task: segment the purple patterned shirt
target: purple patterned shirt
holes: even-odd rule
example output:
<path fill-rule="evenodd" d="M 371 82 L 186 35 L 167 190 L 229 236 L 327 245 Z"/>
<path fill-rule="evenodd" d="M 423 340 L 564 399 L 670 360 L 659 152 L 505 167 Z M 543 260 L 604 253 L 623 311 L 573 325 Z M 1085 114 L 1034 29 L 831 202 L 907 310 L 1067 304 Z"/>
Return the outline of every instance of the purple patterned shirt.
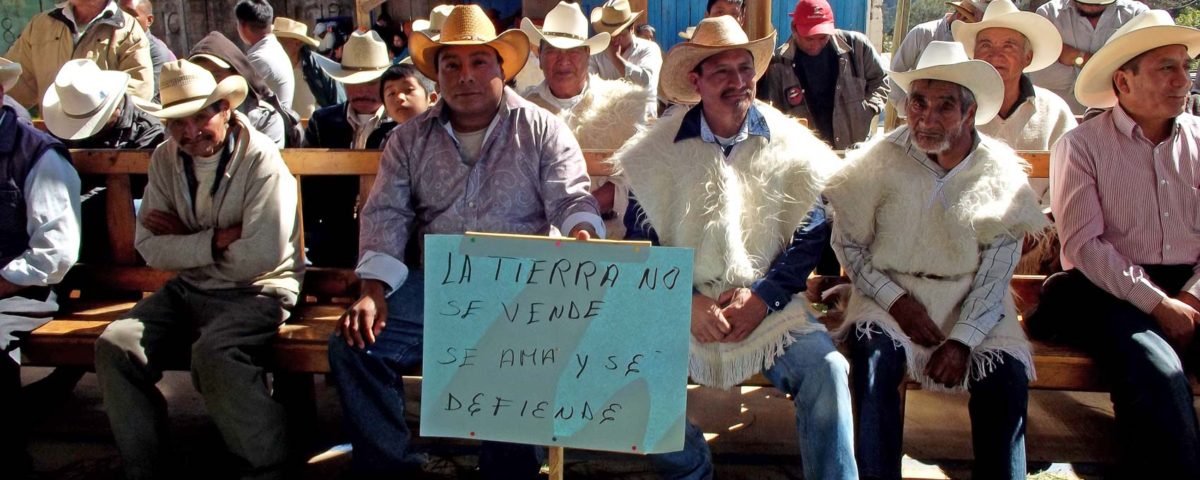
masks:
<path fill-rule="evenodd" d="M 603 237 L 603 223 L 598 214 L 598 204 L 589 193 L 589 178 L 579 144 L 563 121 L 506 88 L 497 115 L 487 132 L 478 162 L 472 167 L 462 161 L 443 102 L 393 130 L 385 145 L 377 179 L 361 215 L 359 278 L 384 281 L 392 292 L 403 283 L 408 271 L 402 261 L 411 234 L 459 234 L 469 231 L 545 235 L 554 226 L 566 233 L 582 222 L 592 225 Z"/>

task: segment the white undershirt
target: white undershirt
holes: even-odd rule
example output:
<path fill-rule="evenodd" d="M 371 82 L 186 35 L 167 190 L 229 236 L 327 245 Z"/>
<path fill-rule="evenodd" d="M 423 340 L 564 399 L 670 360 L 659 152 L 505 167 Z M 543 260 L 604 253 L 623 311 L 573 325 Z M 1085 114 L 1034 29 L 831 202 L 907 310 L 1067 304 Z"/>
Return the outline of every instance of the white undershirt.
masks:
<path fill-rule="evenodd" d="M 211 192 L 215 179 L 217 168 L 222 154 L 219 152 L 211 157 L 193 157 L 193 168 L 197 183 L 197 188 L 194 201 L 197 222 L 202 225 L 215 226 L 213 210 L 213 196 Z"/>
<path fill-rule="evenodd" d="M 480 156 L 487 129 L 481 129 L 474 132 L 461 132 L 455 128 L 454 133 L 458 143 L 458 147 L 463 163 L 470 166 L 474 166 L 477 162 Z"/>

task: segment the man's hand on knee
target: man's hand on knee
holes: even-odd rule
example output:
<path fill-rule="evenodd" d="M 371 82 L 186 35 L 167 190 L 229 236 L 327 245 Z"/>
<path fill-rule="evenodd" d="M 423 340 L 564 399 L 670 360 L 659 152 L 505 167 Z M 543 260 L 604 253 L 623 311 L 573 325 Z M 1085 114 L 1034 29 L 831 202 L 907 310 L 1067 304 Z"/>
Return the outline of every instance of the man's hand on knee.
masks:
<path fill-rule="evenodd" d="M 1152 310 L 1151 314 L 1162 330 L 1167 340 L 1180 354 L 1191 347 L 1194 337 L 1197 323 L 1200 319 L 1200 312 L 1184 302 L 1174 298 L 1166 298 Z"/>
<path fill-rule="evenodd" d="M 731 327 L 730 333 L 721 341 L 734 343 L 742 341 L 759 326 L 767 314 L 767 307 L 764 301 L 749 288 L 734 288 L 722 293 L 717 300 L 717 304 L 722 307 L 721 313 Z"/>
<path fill-rule="evenodd" d="M 376 280 L 362 280 L 361 285 L 361 297 L 352 304 L 340 318 L 337 333 L 345 339 L 348 345 L 359 348 L 363 348 L 374 343 L 377 335 L 382 331 L 386 324 L 387 312 L 387 306 L 383 283 Z"/>
<path fill-rule="evenodd" d="M 968 370 L 971 348 L 955 340 L 948 340 L 943 343 L 933 354 L 926 366 L 926 375 L 932 380 L 938 384 L 953 388 L 962 384 Z"/>
<path fill-rule="evenodd" d="M 904 294 L 894 302 L 888 311 L 897 322 L 906 335 L 914 342 L 919 345 L 931 348 L 940 344 L 945 340 L 945 335 L 929 316 L 923 305 L 908 294 Z"/>
<path fill-rule="evenodd" d="M 729 322 L 725 319 L 716 301 L 697 292 L 692 299 L 691 330 L 692 335 L 701 343 L 709 343 L 721 341 L 726 338 L 731 329 Z"/>

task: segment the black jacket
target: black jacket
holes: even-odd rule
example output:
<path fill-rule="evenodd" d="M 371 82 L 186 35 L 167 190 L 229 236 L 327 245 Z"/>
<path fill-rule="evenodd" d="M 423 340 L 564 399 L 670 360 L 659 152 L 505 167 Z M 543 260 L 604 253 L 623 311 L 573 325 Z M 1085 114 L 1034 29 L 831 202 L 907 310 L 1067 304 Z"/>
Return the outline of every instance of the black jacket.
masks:
<path fill-rule="evenodd" d="M 306 146 L 312 148 L 350 148 L 353 137 L 353 130 L 347 118 L 348 101 L 316 110 L 309 120 L 305 134 Z M 380 149 L 386 136 L 397 124 L 388 117 L 369 135 L 366 149 Z"/>

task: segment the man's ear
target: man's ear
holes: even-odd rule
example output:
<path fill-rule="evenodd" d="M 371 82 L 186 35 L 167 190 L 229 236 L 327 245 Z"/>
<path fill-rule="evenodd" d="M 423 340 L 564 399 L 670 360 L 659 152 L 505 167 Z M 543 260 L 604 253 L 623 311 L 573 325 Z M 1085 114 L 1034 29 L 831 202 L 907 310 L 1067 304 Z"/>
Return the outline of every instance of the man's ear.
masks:
<path fill-rule="evenodd" d="M 439 99 L 439 95 L 436 91 L 434 92 L 429 92 L 428 95 L 428 100 L 430 105 L 435 104 Z"/>
<path fill-rule="evenodd" d="M 978 103 L 976 102 L 969 107 L 966 113 L 964 120 L 964 127 L 969 128 L 974 126 L 978 107 Z"/>
<path fill-rule="evenodd" d="M 699 88 L 700 74 L 694 71 L 687 73 L 689 82 L 693 87 L 695 91 L 699 92 Z"/>
<path fill-rule="evenodd" d="M 147 16 L 147 29 L 148 29 L 153 26 L 155 20 L 155 16 L 152 14 L 148 15 Z"/>
<path fill-rule="evenodd" d="M 1114 72 L 1112 81 L 1114 89 L 1120 94 L 1130 94 L 1130 72 L 1125 70 L 1118 69 Z"/>

